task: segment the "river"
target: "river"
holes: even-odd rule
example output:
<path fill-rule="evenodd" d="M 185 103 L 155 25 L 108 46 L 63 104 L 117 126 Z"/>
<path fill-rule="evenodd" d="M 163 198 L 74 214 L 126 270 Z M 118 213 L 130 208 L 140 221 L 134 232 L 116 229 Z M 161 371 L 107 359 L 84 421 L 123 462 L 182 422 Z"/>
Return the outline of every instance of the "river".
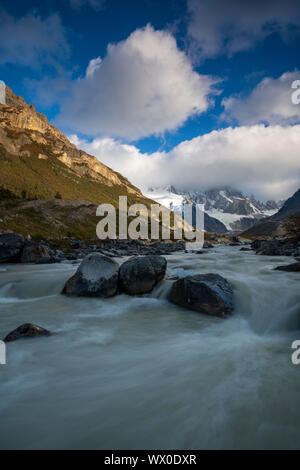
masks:
<path fill-rule="evenodd" d="M 7 343 L 7 364 L 0 367 L 0 448 L 12 449 L 261 449 L 300 448 L 300 367 L 291 363 L 291 343 L 300 337 L 300 302 L 299 273 L 272 271 L 275 266 L 292 262 L 290 258 L 257 256 L 254 252 L 240 252 L 238 247 L 221 246 L 206 251 L 203 255 L 178 253 L 167 257 L 169 273 L 181 275 L 212 272 L 221 274 L 234 285 L 235 313 L 226 320 L 207 316 L 175 306 L 167 301 L 166 297 L 172 281 L 163 281 L 150 295 L 141 297 L 118 296 L 106 300 L 66 297 L 59 294 L 64 284 L 78 266 L 72 264 L 38 265 L 0 265 L 0 338 L 24 322 L 33 322 L 58 334 L 52 336 Z"/>

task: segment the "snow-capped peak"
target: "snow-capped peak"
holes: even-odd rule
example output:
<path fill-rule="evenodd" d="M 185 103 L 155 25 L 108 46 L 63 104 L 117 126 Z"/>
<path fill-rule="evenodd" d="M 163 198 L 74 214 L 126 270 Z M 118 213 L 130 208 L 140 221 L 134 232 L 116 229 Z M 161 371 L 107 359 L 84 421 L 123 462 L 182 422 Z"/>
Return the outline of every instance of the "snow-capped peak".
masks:
<path fill-rule="evenodd" d="M 283 202 L 277 203 L 274 201 L 268 201 L 264 203 L 256 200 L 254 196 L 248 197 L 241 192 L 230 188 L 219 188 L 207 190 L 180 191 L 172 186 L 166 186 L 168 187 L 151 188 L 143 194 L 148 197 L 167 207 L 176 212 L 181 213 L 183 204 L 191 202 L 198 204 L 204 204 L 206 214 L 211 217 L 218 220 L 224 224 L 229 231 L 238 230 L 243 230 L 253 225 L 258 220 L 274 214 L 279 210 Z"/>

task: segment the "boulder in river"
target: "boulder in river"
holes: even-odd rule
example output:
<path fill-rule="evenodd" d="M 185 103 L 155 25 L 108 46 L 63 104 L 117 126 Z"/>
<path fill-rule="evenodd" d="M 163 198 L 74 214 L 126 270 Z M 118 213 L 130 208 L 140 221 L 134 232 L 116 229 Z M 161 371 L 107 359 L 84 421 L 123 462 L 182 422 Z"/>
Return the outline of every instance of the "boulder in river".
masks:
<path fill-rule="evenodd" d="M 98 297 L 110 297 L 116 294 L 118 288 L 119 266 L 117 262 L 106 256 L 98 253 L 91 253 L 84 258 L 77 271 L 66 283 L 62 292 L 64 294 L 77 296 Z"/>
<path fill-rule="evenodd" d="M 147 256 L 133 257 L 131 258 L 120 266 L 120 278 L 119 280 L 120 290 L 125 293 L 131 295 L 145 294 L 151 292 L 155 285 L 164 278 L 167 266 L 167 262 L 164 257 L 157 255 L 145 255 Z"/>
<path fill-rule="evenodd" d="M 53 334 L 53 333 L 37 325 L 30 323 L 25 323 L 17 328 L 11 332 L 5 337 L 4 342 L 9 342 L 24 338 L 31 338 L 39 336 L 49 336 Z"/>
<path fill-rule="evenodd" d="M 41 259 L 42 258 L 47 258 L 50 260 L 51 257 L 48 250 L 41 242 L 29 241 L 25 243 L 21 257 L 21 262 L 24 263 L 35 263 Z"/>
<path fill-rule="evenodd" d="M 19 235 L 12 233 L 5 234 L 0 234 L 0 263 L 4 263 L 15 262 L 19 261 L 24 244 L 24 238 Z"/>
<path fill-rule="evenodd" d="M 275 270 L 285 271 L 290 272 L 299 272 L 300 270 L 300 262 L 296 262 L 288 265 L 282 265 L 275 268 Z"/>
<path fill-rule="evenodd" d="M 170 301 L 180 306 L 210 315 L 225 317 L 229 315 L 233 309 L 233 290 L 231 284 L 224 278 L 217 274 L 199 274 L 185 277 L 180 279 L 174 283 L 168 297 Z"/>

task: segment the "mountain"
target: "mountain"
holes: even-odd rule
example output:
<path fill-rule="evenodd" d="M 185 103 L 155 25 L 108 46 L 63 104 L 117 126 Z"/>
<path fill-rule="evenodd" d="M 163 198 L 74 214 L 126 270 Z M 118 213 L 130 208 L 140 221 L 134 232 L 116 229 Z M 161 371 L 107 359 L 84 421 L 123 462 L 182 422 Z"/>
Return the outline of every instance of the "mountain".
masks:
<path fill-rule="evenodd" d="M 175 188 L 172 186 L 168 186 L 164 188 L 149 188 L 144 194 L 155 201 L 173 211 L 181 215 L 182 213 L 182 204 L 193 203 L 187 196 L 183 194 L 177 193 Z M 204 214 L 204 226 L 206 231 L 211 232 L 222 233 L 226 233 L 227 229 L 225 225 L 220 221 L 216 218 L 212 217 L 206 212 Z"/>
<path fill-rule="evenodd" d="M 168 207 L 173 207 L 174 211 L 181 213 L 181 205 L 184 203 L 204 204 L 205 212 L 206 231 L 217 231 L 212 228 L 212 224 L 218 223 L 223 225 L 218 225 L 218 232 L 221 233 L 227 231 L 241 231 L 252 226 L 260 220 L 276 213 L 281 206 L 283 202 L 276 202 L 271 200 L 264 203 L 256 200 L 253 196 L 249 197 L 238 191 L 228 188 L 219 188 L 203 191 L 179 191 L 173 186 L 169 186 L 164 188 L 150 188 L 145 194 L 155 200 Z"/>
<path fill-rule="evenodd" d="M 298 191 L 286 201 L 277 213 L 247 230 L 242 235 L 247 237 L 276 237 L 276 236 L 288 238 L 299 238 L 300 234 L 300 188 Z"/>
<path fill-rule="evenodd" d="M 47 236 L 60 238 L 67 235 L 82 237 L 91 237 L 99 220 L 95 214 L 97 205 L 101 203 L 110 203 L 117 207 L 119 195 L 127 195 L 129 204 L 142 203 L 149 207 L 153 202 L 146 197 L 122 175 L 103 164 L 96 158 L 78 149 L 56 128 L 50 124 L 46 116 L 37 112 L 34 106 L 26 103 L 22 97 L 16 96 L 10 88 L 6 87 L 6 104 L 0 104 L 0 230 L 11 230 L 24 235 L 30 234 L 35 237 Z"/>
<path fill-rule="evenodd" d="M 103 164 L 96 158 L 78 149 L 56 128 L 50 124 L 46 116 L 37 112 L 34 106 L 26 103 L 23 98 L 16 96 L 9 87 L 6 87 L 6 104 L 0 104 L 0 165 L 1 171 L 0 194 L 25 199 L 51 199 L 56 198 L 86 200 L 97 204 L 105 202 L 117 203 L 119 195 L 128 195 L 129 201 L 149 203 L 139 190 L 120 174 Z"/>

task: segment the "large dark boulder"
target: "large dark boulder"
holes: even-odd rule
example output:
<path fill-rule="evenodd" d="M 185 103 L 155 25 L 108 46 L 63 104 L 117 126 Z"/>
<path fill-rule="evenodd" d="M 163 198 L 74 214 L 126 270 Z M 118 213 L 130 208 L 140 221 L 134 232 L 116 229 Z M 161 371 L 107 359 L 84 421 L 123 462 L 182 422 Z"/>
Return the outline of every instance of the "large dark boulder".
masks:
<path fill-rule="evenodd" d="M 24 239 L 19 235 L 11 233 L 5 234 L 0 234 L 0 263 L 6 263 L 15 262 L 19 261 L 24 244 Z"/>
<path fill-rule="evenodd" d="M 286 265 L 282 265 L 275 268 L 275 270 L 285 271 L 290 272 L 299 272 L 300 270 L 300 262 L 297 262 L 292 264 Z"/>
<path fill-rule="evenodd" d="M 24 338 L 31 338 L 39 336 L 49 336 L 54 334 L 49 331 L 37 325 L 30 323 L 25 323 L 11 332 L 5 337 L 4 342 L 9 342 Z"/>
<path fill-rule="evenodd" d="M 269 241 L 265 241 L 261 243 L 256 251 L 257 254 L 269 256 L 280 256 L 282 253 L 282 251 L 279 240 L 273 240 Z"/>
<path fill-rule="evenodd" d="M 159 281 L 163 279 L 166 272 L 167 262 L 164 257 L 157 255 L 145 255 L 147 256 L 134 257 L 123 263 L 120 268 L 120 275 L 119 282 L 120 290 L 125 293 L 131 295 L 135 295 L 149 293 Z"/>
<path fill-rule="evenodd" d="M 233 309 L 233 289 L 229 282 L 224 278 L 217 274 L 198 274 L 179 279 L 178 281 L 174 282 L 168 298 L 172 302 L 180 306 L 210 315 L 225 317 L 231 313 Z"/>
<path fill-rule="evenodd" d="M 250 246 L 252 247 L 250 248 L 256 251 L 260 248 L 262 244 L 266 242 L 266 240 L 263 240 L 257 239 L 253 241 Z"/>
<path fill-rule="evenodd" d="M 47 248 L 41 242 L 29 241 L 25 243 L 21 257 L 21 263 L 35 263 L 41 259 L 46 259 L 46 258 L 50 260 L 51 257 L 49 252 Z"/>
<path fill-rule="evenodd" d="M 62 293 L 69 295 L 93 297 L 110 297 L 116 294 L 118 287 L 119 265 L 112 259 L 104 255 L 97 253 L 91 253 L 84 258 L 75 274 L 69 279 L 65 285 Z"/>
<path fill-rule="evenodd" d="M 256 251 L 256 254 L 268 256 L 295 256 L 299 253 L 299 249 L 296 242 L 292 240 L 282 240 L 277 239 L 273 240 L 267 241 L 262 241 Z"/>

